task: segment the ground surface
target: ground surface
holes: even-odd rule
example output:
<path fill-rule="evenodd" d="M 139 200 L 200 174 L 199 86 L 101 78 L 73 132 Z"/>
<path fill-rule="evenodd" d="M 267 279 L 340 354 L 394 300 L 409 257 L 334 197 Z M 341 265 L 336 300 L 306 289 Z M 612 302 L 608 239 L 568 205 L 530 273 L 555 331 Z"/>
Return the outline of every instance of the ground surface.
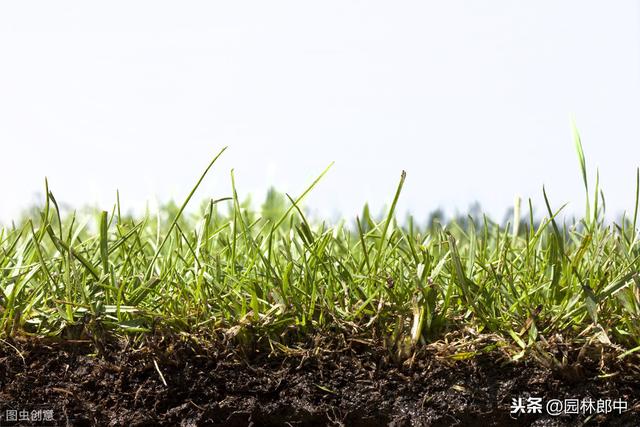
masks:
<path fill-rule="evenodd" d="M 364 342 L 343 340 L 309 343 L 309 347 L 323 350 L 282 353 L 276 356 L 260 353 L 248 355 L 221 344 L 204 346 L 182 340 L 150 340 L 142 350 L 134 350 L 121 344 L 108 346 L 102 355 L 95 356 L 95 347 L 89 343 L 21 340 L 0 343 L 0 425 L 177 425 L 190 426 L 345 425 L 349 426 L 472 425 L 496 426 L 521 425 L 551 426 L 582 425 L 587 415 L 552 416 L 545 413 L 512 418 L 510 410 L 513 398 L 541 397 L 545 403 L 548 399 L 623 399 L 630 409 L 622 415 L 615 412 L 590 418 L 587 425 L 640 426 L 640 375 L 631 366 L 612 366 L 613 376 L 598 380 L 596 366 L 587 362 L 564 370 L 550 370 L 531 360 L 503 365 L 502 354 L 494 352 L 463 360 L 453 361 L 426 350 L 403 362 L 394 361 L 387 351 Z M 26 419 L 26 411 L 53 416 L 54 421 L 6 422 L 7 411 Z"/>

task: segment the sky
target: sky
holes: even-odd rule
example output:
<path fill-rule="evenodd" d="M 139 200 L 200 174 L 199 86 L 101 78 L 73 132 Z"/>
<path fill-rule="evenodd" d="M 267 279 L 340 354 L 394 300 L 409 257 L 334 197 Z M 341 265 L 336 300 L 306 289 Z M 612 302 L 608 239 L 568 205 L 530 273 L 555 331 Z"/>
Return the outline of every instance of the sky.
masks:
<path fill-rule="evenodd" d="M 315 215 L 354 217 L 368 201 L 374 213 L 389 205 L 403 169 L 408 175 L 397 209 L 425 219 L 437 207 L 451 214 L 466 211 L 476 200 L 487 213 L 501 220 L 516 195 L 532 199 L 537 213 L 544 215 L 543 183 L 554 208 L 568 202 L 567 211 L 579 214 L 584 211 L 584 190 L 571 135 L 571 116 L 575 117 L 585 150 L 591 186 L 598 168 L 609 215 L 633 211 L 636 169 L 640 163 L 640 1 L 561 1 L 445 1 L 344 1 L 130 2 L 1 2 L 0 7 L 0 221 L 9 221 L 32 203 L 42 203 L 45 176 L 57 199 L 74 207 L 92 204 L 109 211 L 119 190 L 123 208 L 140 211 L 150 201 L 183 200 L 213 156 L 224 146 L 229 147 L 195 195 L 197 200 L 230 196 L 230 172 L 233 168 L 240 196 L 251 194 L 258 205 L 271 185 L 294 196 L 299 194 L 334 160 L 335 164 L 305 201 Z"/>

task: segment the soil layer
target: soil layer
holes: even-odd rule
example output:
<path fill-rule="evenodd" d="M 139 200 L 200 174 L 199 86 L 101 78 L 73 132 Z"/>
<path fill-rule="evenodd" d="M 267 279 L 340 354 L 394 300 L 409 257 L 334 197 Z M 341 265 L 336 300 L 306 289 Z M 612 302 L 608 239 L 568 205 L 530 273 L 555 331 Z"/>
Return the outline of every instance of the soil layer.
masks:
<path fill-rule="evenodd" d="M 462 360 L 454 360 L 427 349 L 402 362 L 395 360 L 384 348 L 359 341 L 310 342 L 307 348 L 274 352 L 241 352 L 237 345 L 196 345 L 191 340 L 151 340 L 139 350 L 120 343 L 97 347 L 88 342 L 29 340 L 0 341 L 0 425 L 197 426 L 309 426 L 318 425 L 371 426 L 442 426 L 461 425 L 508 426 L 512 425 L 561 426 L 596 425 L 630 426 L 640 425 L 640 374 L 632 365 L 608 364 L 611 375 L 603 377 L 598 363 L 568 364 L 564 369 L 550 369 L 531 359 L 506 364 L 502 354 L 495 351 Z M 621 414 L 616 411 L 589 416 L 585 413 L 553 416 L 547 413 L 544 406 L 550 399 L 604 399 L 624 401 L 629 409 Z M 511 415 L 513 400 L 532 398 L 542 398 L 542 413 Z"/>

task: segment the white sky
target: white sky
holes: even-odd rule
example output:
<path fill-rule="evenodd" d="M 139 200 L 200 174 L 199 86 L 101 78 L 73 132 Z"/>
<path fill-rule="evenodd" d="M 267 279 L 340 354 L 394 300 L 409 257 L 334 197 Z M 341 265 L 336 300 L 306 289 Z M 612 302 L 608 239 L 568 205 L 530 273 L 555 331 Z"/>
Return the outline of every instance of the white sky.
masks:
<path fill-rule="evenodd" d="M 533 198 L 541 215 L 543 182 L 555 207 L 570 201 L 569 211 L 583 212 L 583 188 L 569 128 L 571 114 L 575 114 L 593 178 L 598 166 L 610 214 L 633 210 L 635 170 L 640 164 L 640 2 L 633 1 L 508 1 L 374 2 L 343 1 L 165 2 L 156 1 L 110 2 L 103 8 L 96 2 L 4 2 L 0 4 L 0 219 L 7 220 L 36 200 L 46 175 L 58 199 L 76 206 L 94 202 L 109 210 L 119 188 L 124 207 L 140 208 L 152 197 L 183 199 L 211 157 L 223 146 L 231 146 L 196 195 L 197 199 L 230 195 L 229 170 L 234 167 L 240 194 L 253 193 L 260 202 L 269 185 L 297 195 L 334 159 L 337 163 L 306 201 L 317 213 L 355 215 L 368 200 L 376 212 L 391 200 L 402 168 L 409 174 L 398 208 L 424 218 L 436 207 L 464 211 L 475 199 L 500 221 L 516 194 Z"/>

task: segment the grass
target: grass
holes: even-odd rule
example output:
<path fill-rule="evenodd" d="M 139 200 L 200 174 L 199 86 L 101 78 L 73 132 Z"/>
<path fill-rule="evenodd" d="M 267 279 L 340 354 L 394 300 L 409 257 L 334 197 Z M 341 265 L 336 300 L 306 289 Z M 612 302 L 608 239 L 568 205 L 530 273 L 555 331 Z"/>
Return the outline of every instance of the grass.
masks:
<path fill-rule="evenodd" d="M 195 214 L 186 214 L 185 208 L 223 150 L 214 157 L 182 205 L 166 204 L 157 214 L 134 218 L 122 215 L 119 197 L 111 212 L 93 212 L 83 224 L 76 214 L 62 215 L 54 195 L 46 188 L 46 200 L 39 215 L 0 230 L 0 336 L 35 335 L 99 341 L 117 337 L 138 341 L 156 331 L 200 337 L 233 336 L 242 346 L 254 346 L 258 342 L 283 350 L 294 341 L 318 332 L 343 331 L 363 339 L 379 340 L 403 358 L 417 347 L 450 337 L 455 330 L 470 343 L 482 334 L 494 337 L 491 345 L 507 348 L 514 360 L 554 340 L 579 345 L 601 343 L 625 358 L 640 350 L 640 246 L 637 233 L 639 174 L 636 184 L 636 204 L 633 217 L 609 225 L 604 219 L 604 199 L 596 183 L 594 199 L 587 198 L 585 218 L 570 224 L 559 224 L 558 213 L 543 190 L 548 216 L 536 223 L 530 199 L 527 220 L 520 220 L 520 200 L 516 201 L 514 225 L 501 226 L 485 216 L 419 226 L 411 217 L 402 224 L 393 215 L 406 176 L 403 172 L 386 217 L 373 218 L 367 207 L 352 223 L 329 224 L 306 219 L 301 201 L 315 186 L 327 169 L 297 198 L 271 191 L 259 212 L 239 200 L 232 171 L 231 197 L 207 200 Z M 589 196 L 585 159 L 579 135 L 573 130 L 585 190 Z M 455 353 L 458 358 L 474 355 L 474 351 Z"/>

